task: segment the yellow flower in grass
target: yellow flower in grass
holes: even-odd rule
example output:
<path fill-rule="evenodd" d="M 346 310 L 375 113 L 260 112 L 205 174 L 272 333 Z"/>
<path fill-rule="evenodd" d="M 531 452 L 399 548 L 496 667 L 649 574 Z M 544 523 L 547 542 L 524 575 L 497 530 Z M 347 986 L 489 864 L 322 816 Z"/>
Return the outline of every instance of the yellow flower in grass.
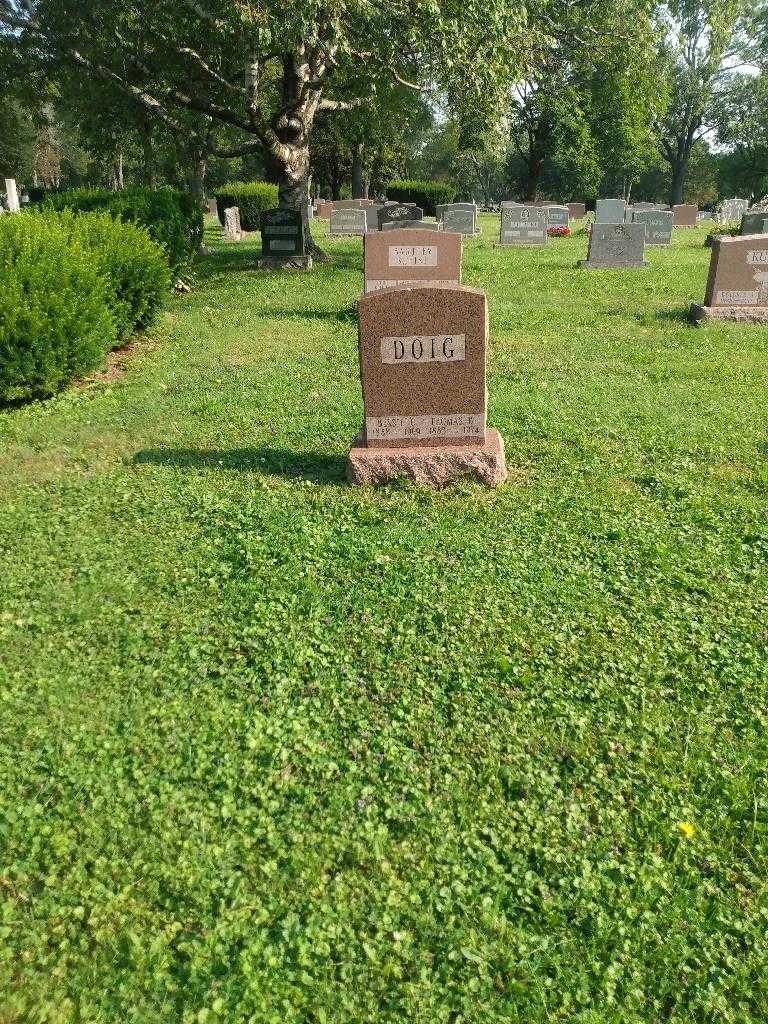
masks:
<path fill-rule="evenodd" d="M 687 821 L 681 821 L 676 824 L 678 829 L 687 839 L 691 839 L 694 835 L 696 831 L 695 825 Z"/>

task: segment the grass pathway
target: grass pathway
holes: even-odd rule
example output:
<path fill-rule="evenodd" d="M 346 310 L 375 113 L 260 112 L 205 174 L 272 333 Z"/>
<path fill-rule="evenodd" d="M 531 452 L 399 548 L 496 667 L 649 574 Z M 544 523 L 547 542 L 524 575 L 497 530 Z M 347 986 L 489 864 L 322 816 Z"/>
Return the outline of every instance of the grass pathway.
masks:
<path fill-rule="evenodd" d="M 495 492 L 466 483 L 437 494 L 403 483 L 377 491 L 346 487 L 343 457 L 361 418 L 354 305 L 361 283 L 360 240 L 328 240 L 332 261 L 307 275 L 255 272 L 258 241 L 226 247 L 214 237 L 192 294 L 175 299 L 151 340 L 139 343 L 123 375 L 0 415 L 0 1019 L 16 1021 L 498 1024 L 764 1021 L 768 1015 L 768 741 L 768 328 L 718 324 L 692 329 L 684 321 L 687 302 L 702 298 L 709 255 L 702 230 L 679 231 L 670 250 L 651 251 L 649 271 L 577 272 L 584 234 L 534 250 L 493 248 L 494 218 L 486 217 L 483 236 L 465 246 L 464 281 L 487 289 L 490 308 L 490 421 L 504 435 L 512 478 Z"/>

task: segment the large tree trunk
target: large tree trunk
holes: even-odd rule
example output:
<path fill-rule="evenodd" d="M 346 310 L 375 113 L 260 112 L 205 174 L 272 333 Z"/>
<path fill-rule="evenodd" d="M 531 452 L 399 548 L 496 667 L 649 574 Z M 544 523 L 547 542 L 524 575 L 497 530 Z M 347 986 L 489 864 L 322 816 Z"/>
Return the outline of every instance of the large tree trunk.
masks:
<path fill-rule="evenodd" d="M 195 153 L 193 160 L 193 171 L 190 186 L 190 192 L 201 204 L 204 197 L 205 178 L 207 167 L 207 155 L 200 153 Z"/>
<path fill-rule="evenodd" d="M 524 200 L 532 202 L 537 200 L 539 183 L 543 169 L 544 159 L 535 151 L 530 154 L 527 163 L 526 170 L 525 193 Z"/>
<path fill-rule="evenodd" d="M 359 199 L 366 198 L 367 191 L 364 178 L 364 171 L 363 156 L 364 148 L 362 142 L 356 142 L 352 148 L 352 199 Z"/>

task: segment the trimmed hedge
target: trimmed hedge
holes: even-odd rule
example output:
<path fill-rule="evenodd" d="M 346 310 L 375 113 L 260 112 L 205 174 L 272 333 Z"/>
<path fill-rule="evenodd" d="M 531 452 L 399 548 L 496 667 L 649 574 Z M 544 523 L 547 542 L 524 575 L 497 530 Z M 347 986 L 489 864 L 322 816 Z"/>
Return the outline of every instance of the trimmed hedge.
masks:
<path fill-rule="evenodd" d="M 73 379 L 101 365 L 107 351 L 117 343 L 115 321 L 109 307 L 109 285 L 93 253 L 73 236 L 71 225 L 51 217 L 24 213 L 0 217 L 0 399 L 6 401 L 50 396 Z"/>
<path fill-rule="evenodd" d="M 155 317 L 172 282 L 164 249 L 152 240 L 145 228 L 115 219 L 109 213 L 81 214 L 44 210 L 0 217 L 0 401 L 46 397 L 102 363 L 107 352 L 127 339 L 135 330 L 147 327 Z"/>
<path fill-rule="evenodd" d="M 177 275 L 191 264 L 201 245 L 203 236 L 203 216 L 201 207 L 192 195 L 167 188 L 151 189 L 138 187 L 115 192 L 107 189 L 72 189 L 48 194 L 43 208 L 61 211 L 67 209 L 77 212 L 106 212 L 146 228 L 151 238 L 164 248 L 172 273 Z"/>
<path fill-rule="evenodd" d="M 239 209 L 241 225 L 244 231 L 258 231 L 260 227 L 261 212 L 278 207 L 278 186 L 270 183 L 262 182 L 231 182 L 211 191 L 216 200 L 219 221 L 223 226 L 225 209 L 236 205 Z"/>
<path fill-rule="evenodd" d="M 134 333 L 149 326 L 154 319 L 171 287 L 171 277 L 164 249 L 150 238 L 147 231 L 135 224 L 113 219 L 109 213 L 72 216 L 62 215 L 69 223 L 73 238 L 94 254 L 109 285 L 109 303 L 115 322 L 118 342 L 123 342 Z"/>
<path fill-rule="evenodd" d="M 436 206 L 453 202 L 456 195 L 456 188 L 449 183 L 434 181 L 406 180 L 395 180 L 390 182 L 386 190 L 388 199 L 403 203 L 413 203 L 423 210 L 425 215 L 436 216 Z"/>

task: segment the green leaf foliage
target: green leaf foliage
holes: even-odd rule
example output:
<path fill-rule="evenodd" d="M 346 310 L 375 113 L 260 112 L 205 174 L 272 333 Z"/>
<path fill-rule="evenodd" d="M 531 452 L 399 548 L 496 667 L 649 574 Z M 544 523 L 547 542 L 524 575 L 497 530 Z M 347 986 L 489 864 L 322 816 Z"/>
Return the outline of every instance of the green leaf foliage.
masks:
<path fill-rule="evenodd" d="M 225 209 L 234 206 L 239 207 L 241 226 L 245 231 L 259 231 L 261 212 L 278 207 L 278 186 L 267 182 L 229 182 L 213 190 L 212 194 L 216 197 L 219 220 L 223 226 Z"/>
<path fill-rule="evenodd" d="M 76 377 L 98 366 L 118 339 L 110 304 L 111 287 L 105 276 L 101 262 L 89 247 L 75 236 L 69 224 L 59 222 L 54 218 L 26 214 L 0 217 L 0 400 L 6 401 L 51 395 Z"/>
<path fill-rule="evenodd" d="M 106 189 L 73 189 L 50 193 L 44 203 L 47 208 L 59 210 L 68 209 L 78 212 L 104 211 L 141 225 L 146 228 L 151 238 L 164 248 L 172 273 L 177 275 L 190 266 L 199 248 L 202 237 L 203 219 L 201 207 L 192 195 L 167 188 L 154 189 L 135 187 L 116 192 Z"/>
<path fill-rule="evenodd" d="M 448 182 L 432 181 L 408 180 L 392 180 L 387 187 L 387 195 L 388 199 L 404 203 L 414 203 L 424 211 L 425 215 L 434 216 L 436 212 L 436 206 L 453 202 L 456 195 L 456 189 L 454 185 Z"/>

